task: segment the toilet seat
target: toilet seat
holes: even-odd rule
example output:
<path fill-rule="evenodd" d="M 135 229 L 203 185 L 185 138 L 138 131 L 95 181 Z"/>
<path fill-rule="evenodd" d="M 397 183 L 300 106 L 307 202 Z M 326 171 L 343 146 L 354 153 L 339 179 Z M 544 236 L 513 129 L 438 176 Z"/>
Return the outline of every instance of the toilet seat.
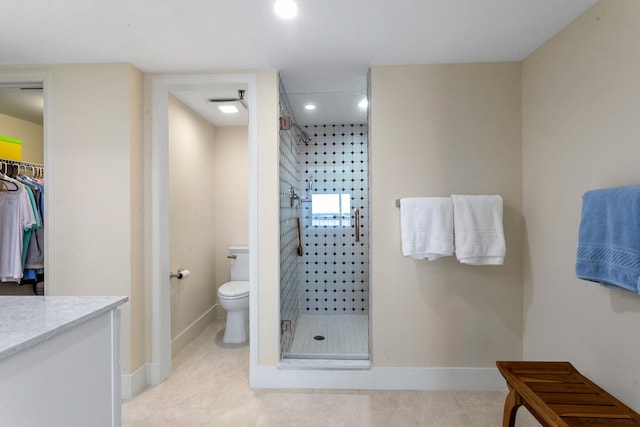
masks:
<path fill-rule="evenodd" d="M 218 290 L 218 296 L 225 299 L 238 299 L 248 297 L 249 293 L 249 281 L 232 281 L 222 284 Z"/>

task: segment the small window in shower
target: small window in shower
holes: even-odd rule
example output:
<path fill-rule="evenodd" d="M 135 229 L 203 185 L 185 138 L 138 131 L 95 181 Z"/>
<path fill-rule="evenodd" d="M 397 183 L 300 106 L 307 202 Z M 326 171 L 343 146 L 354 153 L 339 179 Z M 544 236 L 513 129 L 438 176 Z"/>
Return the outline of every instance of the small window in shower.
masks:
<path fill-rule="evenodd" d="M 327 227 L 349 227 L 351 224 L 350 209 L 350 194 L 346 193 L 334 193 L 332 194 L 312 194 L 312 226 Z"/>

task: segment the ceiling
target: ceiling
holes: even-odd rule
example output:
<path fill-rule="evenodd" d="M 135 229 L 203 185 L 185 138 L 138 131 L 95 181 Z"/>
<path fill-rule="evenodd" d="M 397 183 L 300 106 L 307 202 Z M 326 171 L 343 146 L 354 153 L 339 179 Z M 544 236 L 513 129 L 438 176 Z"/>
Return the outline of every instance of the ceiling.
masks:
<path fill-rule="evenodd" d="M 43 93 L 41 89 L 34 89 L 28 85 L 22 87 L 18 84 L 5 85 L 7 86 L 0 85 L 0 114 L 4 114 L 34 123 L 43 124 Z"/>
<path fill-rule="evenodd" d="M 170 92 L 177 98 L 211 123 L 217 126 L 229 126 L 246 125 L 248 121 L 247 101 L 227 101 L 219 102 L 211 100 L 226 100 L 239 99 L 238 91 L 247 89 L 246 84 L 218 84 L 206 90 L 190 90 L 186 89 Z M 218 107 L 222 105 L 227 106 L 231 105 L 235 106 L 238 112 L 233 114 L 223 113 Z"/>
<path fill-rule="evenodd" d="M 32 0 L 11 3 L 3 12 L 3 23 L 0 27 L 0 65 L 24 64 L 101 63 L 128 62 L 145 72 L 197 72 L 201 71 L 275 69 L 279 70 L 299 124 L 332 123 L 337 120 L 323 114 L 340 112 L 345 124 L 351 112 L 362 115 L 350 102 L 361 99 L 366 93 L 366 73 L 371 66 L 413 64 L 520 61 L 594 4 L 596 0 L 310 0 L 296 0 L 299 10 L 298 17 L 287 21 L 278 19 L 272 12 L 273 0 L 191 0 L 187 1 L 165 0 Z M 203 103 L 206 97 L 237 96 L 237 88 L 224 87 L 215 93 L 202 94 L 197 103 Z M 312 116 L 300 109 L 308 97 L 316 99 L 318 105 Z"/>

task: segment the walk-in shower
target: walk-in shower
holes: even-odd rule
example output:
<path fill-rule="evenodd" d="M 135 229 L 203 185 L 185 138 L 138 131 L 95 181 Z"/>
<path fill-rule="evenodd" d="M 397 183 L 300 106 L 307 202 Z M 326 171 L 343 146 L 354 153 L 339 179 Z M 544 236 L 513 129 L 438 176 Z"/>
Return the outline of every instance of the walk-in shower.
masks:
<path fill-rule="evenodd" d="M 281 351 L 283 358 L 306 359 L 369 359 L 369 212 L 367 123 L 298 125 L 293 122 L 289 130 L 281 130 L 280 147 L 280 212 L 281 320 L 282 324 Z M 281 89 L 281 113 L 292 117 L 286 93 Z"/>

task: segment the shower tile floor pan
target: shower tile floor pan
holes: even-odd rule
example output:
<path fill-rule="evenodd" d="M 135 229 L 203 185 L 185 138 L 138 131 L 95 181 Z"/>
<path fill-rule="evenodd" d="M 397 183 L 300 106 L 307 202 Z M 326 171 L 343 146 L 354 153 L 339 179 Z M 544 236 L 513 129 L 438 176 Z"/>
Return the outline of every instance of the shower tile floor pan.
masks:
<path fill-rule="evenodd" d="M 368 335 L 368 315 L 300 315 L 297 324 L 294 338 L 289 352 L 283 354 L 283 358 L 308 359 L 316 358 L 329 359 L 358 360 L 369 360 Z M 314 337 L 325 337 L 320 340 Z"/>

